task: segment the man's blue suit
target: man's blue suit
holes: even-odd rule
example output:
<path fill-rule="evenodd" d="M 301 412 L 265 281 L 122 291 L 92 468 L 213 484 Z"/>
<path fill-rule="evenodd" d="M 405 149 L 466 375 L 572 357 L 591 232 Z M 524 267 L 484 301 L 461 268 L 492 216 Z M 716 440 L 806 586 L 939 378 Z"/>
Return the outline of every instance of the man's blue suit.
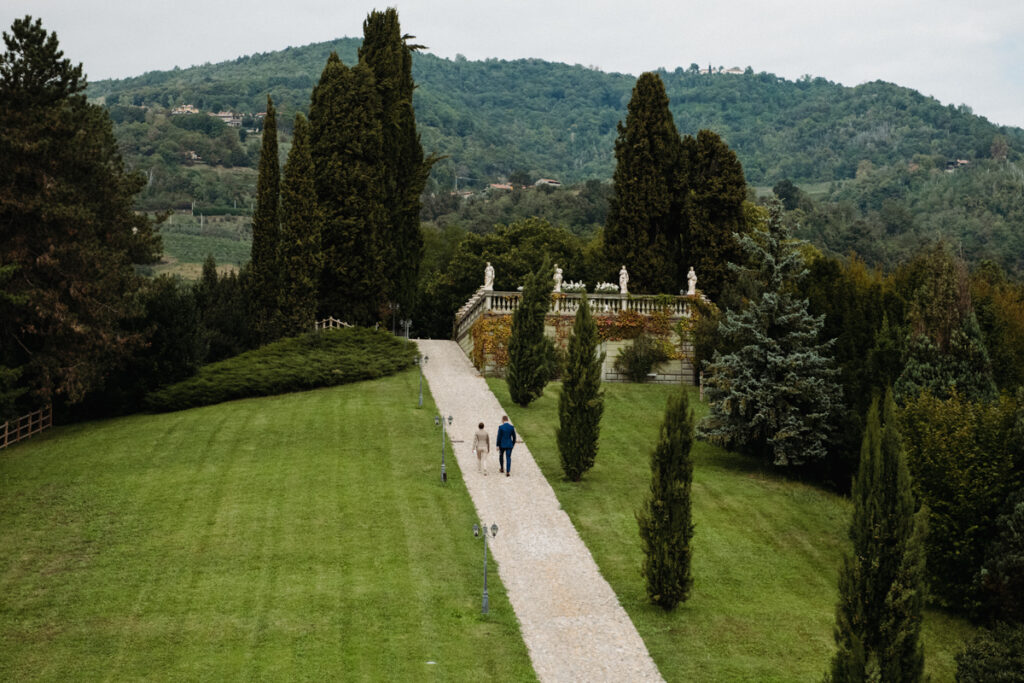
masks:
<path fill-rule="evenodd" d="M 511 460 L 511 453 L 516 441 L 516 433 L 512 424 L 508 422 L 503 422 L 498 429 L 496 441 L 496 445 L 499 450 L 499 467 L 508 475 L 510 474 Z"/>

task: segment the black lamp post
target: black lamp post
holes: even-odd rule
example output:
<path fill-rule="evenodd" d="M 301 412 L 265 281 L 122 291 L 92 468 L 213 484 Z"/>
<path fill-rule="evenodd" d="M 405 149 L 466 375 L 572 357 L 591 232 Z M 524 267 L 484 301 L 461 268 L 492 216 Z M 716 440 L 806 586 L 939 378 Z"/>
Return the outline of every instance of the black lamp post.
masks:
<path fill-rule="evenodd" d="M 429 359 L 429 356 L 424 355 L 418 356 L 414 359 L 414 363 L 419 367 L 420 374 L 419 379 L 419 394 L 418 407 L 422 409 L 423 401 L 423 393 L 422 389 L 423 379 L 423 371 L 422 369 Z"/>
<path fill-rule="evenodd" d="M 436 425 L 441 425 L 442 441 L 442 448 L 441 453 L 442 457 L 441 462 L 441 480 L 443 484 L 447 482 L 445 455 L 445 426 L 444 424 L 445 418 L 439 415 L 435 415 L 434 421 Z M 448 426 L 451 426 L 454 417 L 450 415 L 447 418 L 447 422 Z"/>
<path fill-rule="evenodd" d="M 483 581 L 482 614 L 488 614 L 489 610 L 489 600 L 487 584 L 487 540 L 489 536 L 495 538 L 499 528 L 496 524 L 492 524 L 489 530 L 485 525 L 481 525 L 473 524 L 474 537 L 478 537 L 482 529 L 484 540 Z"/>

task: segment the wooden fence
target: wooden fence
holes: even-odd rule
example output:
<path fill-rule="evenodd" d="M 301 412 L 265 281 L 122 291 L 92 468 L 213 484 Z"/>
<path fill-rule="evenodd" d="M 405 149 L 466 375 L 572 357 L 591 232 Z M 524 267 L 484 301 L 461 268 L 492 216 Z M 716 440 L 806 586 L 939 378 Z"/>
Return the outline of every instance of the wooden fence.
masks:
<path fill-rule="evenodd" d="M 348 327 L 353 327 L 350 324 L 334 318 L 333 317 L 329 317 L 315 322 L 315 330 L 330 329 L 338 329 Z"/>
<path fill-rule="evenodd" d="M 0 425 L 0 450 L 19 441 L 26 439 L 52 426 L 52 405 L 4 423 Z"/>

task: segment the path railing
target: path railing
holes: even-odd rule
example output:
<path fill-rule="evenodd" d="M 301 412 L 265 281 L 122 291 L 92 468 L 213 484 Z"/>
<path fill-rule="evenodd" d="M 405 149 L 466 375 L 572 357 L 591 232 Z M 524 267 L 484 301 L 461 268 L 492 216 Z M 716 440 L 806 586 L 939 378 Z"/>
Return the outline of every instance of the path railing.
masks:
<path fill-rule="evenodd" d="M 17 442 L 28 438 L 52 426 L 52 405 L 14 419 L 0 424 L 0 450 Z"/>
<path fill-rule="evenodd" d="M 333 317 L 329 317 L 315 322 L 315 330 L 332 329 L 337 329 L 349 327 L 353 327 L 350 324 L 334 318 Z"/>

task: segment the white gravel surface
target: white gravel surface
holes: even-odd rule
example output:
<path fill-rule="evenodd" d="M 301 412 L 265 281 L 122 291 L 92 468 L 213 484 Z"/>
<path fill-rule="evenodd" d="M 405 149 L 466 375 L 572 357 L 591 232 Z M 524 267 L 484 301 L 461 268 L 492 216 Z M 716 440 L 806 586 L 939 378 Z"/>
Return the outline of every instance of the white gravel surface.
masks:
<path fill-rule="evenodd" d="M 422 370 L 441 414 L 455 417 L 449 435 L 460 442 L 452 446 L 480 519 L 487 527 L 496 522 L 500 531 L 490 544 L 501 578 L 515 612 L 536 673 L 541 681 L 663 681 L 636 629 L 594 561 L 528 450 L 530 435 L 516 428 L 520 441 L 512 452 L 511 478 L 499 474 L 494 438 L 504 410 L 455 341 L 419 340 L 419 349 L 430 358 Z M 471 450 L 473 434 L 482 420 L 492 438 L 487 477 L 479 473 Z"/>

